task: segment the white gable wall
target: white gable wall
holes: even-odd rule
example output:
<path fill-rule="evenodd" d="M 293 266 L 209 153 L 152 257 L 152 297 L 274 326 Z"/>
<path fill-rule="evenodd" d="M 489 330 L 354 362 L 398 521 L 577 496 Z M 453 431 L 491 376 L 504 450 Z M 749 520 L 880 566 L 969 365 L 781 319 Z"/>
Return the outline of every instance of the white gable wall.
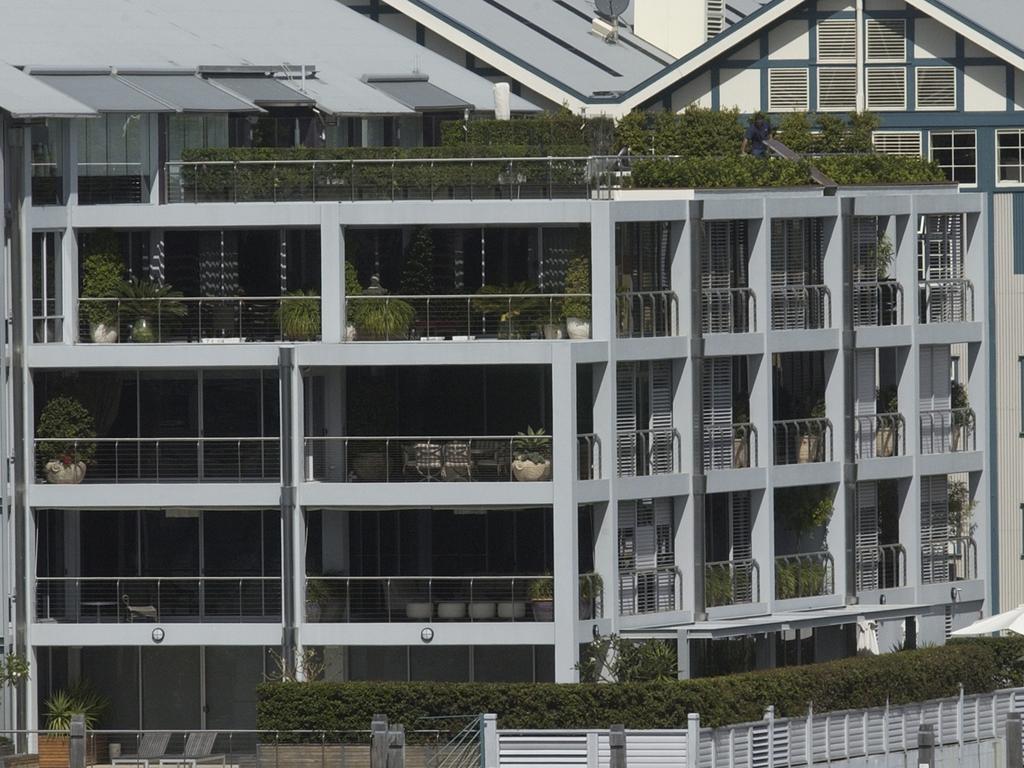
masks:
<path fill-rule="evenodd" d="M 964 111 L 1004 111 L 1006 107 L 1006 68 L 1002 66 L 966 66 L 964 74 Z"/>
<path fill-rule="evenodd" d="M 719 102 L 720 108 L 725 109 L 738 106 L 741 112 L 753 112 L 761 108 L 761 71 L 757 69 L 722 69 L 720 75 Z"/>
<path fill-rule="evenodd" d="M 769 32 L 769 60 L 779 60 L 805 59 L 810 56 L 810 42 L 808 22 L 799 20 L 783 22 Z"/>

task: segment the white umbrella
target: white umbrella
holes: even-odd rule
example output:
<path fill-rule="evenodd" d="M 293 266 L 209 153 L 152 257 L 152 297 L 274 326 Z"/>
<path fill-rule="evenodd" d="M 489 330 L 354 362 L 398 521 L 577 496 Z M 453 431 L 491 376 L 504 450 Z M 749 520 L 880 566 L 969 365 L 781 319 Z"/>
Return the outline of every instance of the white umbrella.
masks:
<path fill-rule="evenodd" d="M 950 634 L 954 637 L 981 636 L 1006 631 L 1024 635 L 1024 604 L 1016 608 L 975 622 L 968 626 L 955 631 Z"/>

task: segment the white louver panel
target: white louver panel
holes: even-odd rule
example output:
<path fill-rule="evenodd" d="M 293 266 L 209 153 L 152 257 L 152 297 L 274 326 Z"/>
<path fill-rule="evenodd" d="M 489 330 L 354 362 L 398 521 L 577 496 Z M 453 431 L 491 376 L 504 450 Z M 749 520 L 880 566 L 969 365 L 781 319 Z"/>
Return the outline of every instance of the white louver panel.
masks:
<path fill-rule="evenodd" d="M 725 30 L 725 0 L 706 0 L 706 39 L 711 39 Z"/>
<path fill-rule="evenodd" d="M 619 592 L 620 610 L 623 615 L 633 615 L 674 609 L 676 604 L 674 575 L 671 568 L 674 564 L 674 543 L 673 506 L 671 498 L 659 498 L 619 503 L 618 544 L 619 549 L 620 587 Z"/>
<path fill-rule="evenodd" d="M 868 63 L 902 62 L 906 60 L 906 20 L 898 18 L 890 19 L 868 19 L 866 25 L 866 59 Z"/>
<path fill-rule="evenodd" d="M 713 469 L 727 469 L 732 467 L 733 436 L 732 421 L 732 357 L 709 357 L 704 360 L 702 374 L 702 413 L 704 433 L 703 450 L 704 467 L 705 471 Z"/>
<path fill-rule="evenodd" d="M 636 606 L 635 573 L 637 566 L 636 536 L 637 516 L 637 501 L 620 501 L 618 505 L 618 560 L 620 577 L 619 600 L 621 613 L 628 615 L 637 613 Z"/>
<path fill-rule="evenodd" d="M 876 482 L 859 482 L 856 487 L 857 512 L 855 552 L 857 591 L 876 590 L 879 584 L 879 563 L 878 554 L 879 534 L 878 511 L 878 490 Z"/>
<path fill-rule="evenodd" d="M 956 71 L 954 67 L 918 67 L 915 72 L 916 109 L 921 110 L 954 110 L 956 106 Z"/>
<path fill-rule="evenodd" d="M 818 112 L 848 112 L 856 109 L 857 85 L 857 71 L 853 68 L 819 68 L 818 73 Z"/>
<path fill-rule="evenodd" d="M 735 561 L 751 559 L 752 555 L 751 528 L 752 528 L 750 495 L 749 491 L 730 493 L 730 515 L 731 559 Z M 738 601 L 750 601 L 752 597 L 752 577 L 750 573 L 746 573 L 743 577 L 736 579 L 735 598 Z"/>
<path fill-rule="evenodd" d="M 948 479 L 946 475 L 921 477 L 921 508 L 922 582 L 926 584 L 946 582 L 949 578 L 948 565 L 948 545 L 949 531 L 948 508 Z"/>
<path fill-rule="evenodd" d="M 922 134 L 918 131 L 874 131 L 872 138 L 873 146 L 876 152 L 883 154 L 910 156 L 922 156 Z"/>
<path fill-rule="evenodd" d="M 819 22 L 817 26 L 817 60 L 821 63 L 856 63 L 856 19 L 828 19 Z"/>
<path fill-rule="evenodd" d="M 616 432 L 617 475 L 627 477 L 636 475 L 637 463 L 636 365 L 632 363 L 617 363 Z"/>
<path fill-rule="evenodd" d="M 950 350 L 949 345 L 923 345 L 920 349 L 920 368 L 919 401 L 922 414 L 920 433 L 921 449 L 923 453 L 936 453 L 945 452 L 950 442 L 952 425 L 952 418 L 949 412 L 951 403 Z"/>
<path fill-rule="evenodd" d="M 874 110 L 904 110 L 906 106 L 906 69 L 902 67 L 890 68 L 875 68 L 866 69 L 867 108 Z"/>
<path fill-rule="evenodd" d="M 809 107 L 808 69 L 804 68 L 774 68 L 769 70 L 768 84 L 769 96 L 769 110 L 773 112 L 796 111 L 806 111 Z"/>
<path fill-rule="evenodd" d="M 673 373 L 671 360 L 651 361 L 650 379 L 650 403 L 651 411 L 649 428 L 651 432 L 649 461 L 651 474 L 671 473 L 674 469 L 673 410 Z"/>
<path fill-rule="evenodd" d="M 854 378 L 855 400 L 854 405 L 855 417 L 873 416 L 876 412 L 876 354 L 874 349 L 860 349 L 855 352 L 854 366 L 855 372 Z M 871 458 L 875 456 L 875 418 L 857 418 L 858 428 L 855 432 L 857 443 L 857 455 L 861 458 Z"/>

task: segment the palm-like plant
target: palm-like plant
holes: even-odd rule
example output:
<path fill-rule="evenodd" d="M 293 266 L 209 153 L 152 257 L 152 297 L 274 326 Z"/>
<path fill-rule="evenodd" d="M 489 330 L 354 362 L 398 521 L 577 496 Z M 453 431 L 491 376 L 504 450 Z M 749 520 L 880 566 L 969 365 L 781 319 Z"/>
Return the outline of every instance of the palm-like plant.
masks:
<path fill-rule="evenodd" d="M 79 714 L 84 717 L 86 728 L 94 727 L 107 708 L 109 703 L 107 699 L 93 690 L 86 683 L 79 683 L 71 688 L 59 690 L 49 697 L 44 703 L 47 720 L 47 730 L 56 731 L 69 731 L 72 717 Z"/>
<path fill-rule="evenodd" d="M 119 288 L 122 314 L 132 326 L 132 337 L 135 342 L 153 342 L 156 335 L 149 323 L 155 318 L 162 325 L 166 320 L 184 318 L 187 313 L 186 306 L 180 301 L 182 294 L 171 286 L 147 279 L 141 279 L 133 277 Z"/>

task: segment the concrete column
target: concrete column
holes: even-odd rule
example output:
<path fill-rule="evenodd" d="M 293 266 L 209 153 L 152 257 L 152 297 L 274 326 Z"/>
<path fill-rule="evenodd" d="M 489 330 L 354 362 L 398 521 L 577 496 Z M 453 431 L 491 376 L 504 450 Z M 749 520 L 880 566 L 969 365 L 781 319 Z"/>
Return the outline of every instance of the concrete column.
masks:
<path fill-rule="evenodd" d="M 670 252 L 671 250 L 670 283 L 679 300 L 678 318 L 679 336 L 697 336 L 700 328 L 699 323 L 694 327 L 694 317 L 699 318 L 700 302 L 700 283 L 699 279 L 700 259 L 700 217 L 703 203 L 691 200 L 687 205 L 687 220 L 671 222 Z"/>
<path fill-rule="evenodd" d="M 61 303 L 61 313 L 63 318 L 61 340 L 66 344 L 74 343 L 77 339 L 79 326 L 78 321 L 78 248 L 76 235 L 69 219 L 62 236 L 61 242 L 60 265 L 57 290 Z"/>
<path fill-rule="evenodd" d="M 748 268 L 748 277 L 749 287 L 754 291 L 756 300 L 756 331 L 764 333 L 770 330 L 771 305 L 770 241 L 770 230 L 771 220 L 765 215 L 760 219 L 747 220 L 747 237 L 750 249 Z"/>
<path fill-rule="evenodd" d="M 499 768 L 498 742 L 497 731 L 497 714 L 482 714 L 481 733 L 481 740 L 482 764 L 481 768 Z"/>
<path fill-rule="evenodd" d="M 84 715 L 76 714 L 71 716 L 69 739 L 69 764 L 70 768 L 85 768 L 86 764 L 86 731 Z"/>
<path fill-rule="evenodd" d="M 775 580 L 774 495 L 770 481 L 767 489 L 750 491 L 750 498 L 752 519 L 751 534 L 751 546 L 752 556 L 759 566 L 759 581 L 757 586 L 761 602 L 771 604 L 775 594 Z"/>
<path fill-rule="evenodd" d="M 324 343 L 340 343 L 344 338 L 346 312 L 344 286 L 345 245 L 340 222 L 339 206 L 319 206 L 321 214 L 320 233 L 321 285 L 321 334 Z"/>
<path fill-rule="evenodd" d="M 155 205 L 160 202 L 164 182 L 159 148 L 160 144 L 160 131 L 161 115 L 151 113 L 148 117 L 148 138 L 150 150 L 149 157 L 149 166 L 143 168 L 142 172 L 148 175 L 150 179 L 148 202 Z"/>
<path fill-rule="evenodd" d="M 576 636 L 576 625 L 579 611 L 578 588 L 578 523 L 575 493 L 576 475 L 576 411 L 575 406 L 576 370 L 571 351 L 571 345 L 552 345 L 552 359 L 553 510 L 555 673 L 555 682 L 576 682 L 579 673 L 575 668 L 578 658 L 578 644 Z"/>
<path fill-rule="evenodd" d="M 78 137 L 80 122 L 76 119 L 70 119 L 65 122 L 66 128 L 63 139 L 63 166 L 60 170 L 62 174 L 62 183 L 65 202 L 69 209 L 78 205 Z"/>
<path fill-rule="evenodd" d="M 613 502 L 594 503 L 594 523 L 595 531 L 594 570 L 601 576 L 603 583 L 603 618 L 611 621 L 611 632 L 615 632 L 617 627 L 618 586 L 617 515 Z"/>
<path fill-rule="evenodd" d="M 616 276 L 615 271 L 615 236 L 616 228 L 612 217 L 611 204 L 607 202 L 591 202 L 591 280 L 592 286 L 591 335 L 593 339 L 607 341 L 615 339 L 617 334 Z"/>

